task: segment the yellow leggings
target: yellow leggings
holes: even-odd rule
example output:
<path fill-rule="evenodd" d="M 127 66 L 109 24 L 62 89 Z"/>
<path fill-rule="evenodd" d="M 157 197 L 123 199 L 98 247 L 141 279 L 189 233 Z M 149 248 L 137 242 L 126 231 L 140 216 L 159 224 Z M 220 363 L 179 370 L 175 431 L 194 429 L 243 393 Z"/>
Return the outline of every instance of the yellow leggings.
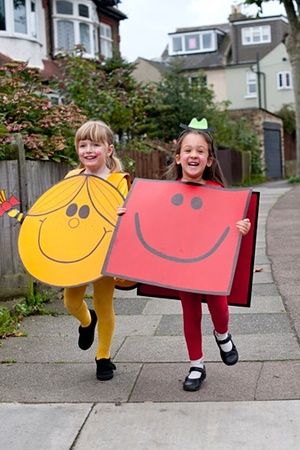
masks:
<path fill-rule="evenodd" d="M 98 336 L 98 345 L 96 355 L 96 359 L 106 358 L 110 358 L 110 349 L 115 327 L 115 317 L 113 305 L 113 295 L 115 284 L 115 279 L 108 277 L 103 277 L 93 282 L 94 293 L 93 296 L 93 304 L 98 320 L 97 326 Z M 78 319 L 83 327 L 88 326 L 91 320 L 87 304 L 84 300 L 84 297 L 87 285 L 82 286 L 65 288 L 64 293 L 64 303 L 65 307 L 69 313 Z"/>

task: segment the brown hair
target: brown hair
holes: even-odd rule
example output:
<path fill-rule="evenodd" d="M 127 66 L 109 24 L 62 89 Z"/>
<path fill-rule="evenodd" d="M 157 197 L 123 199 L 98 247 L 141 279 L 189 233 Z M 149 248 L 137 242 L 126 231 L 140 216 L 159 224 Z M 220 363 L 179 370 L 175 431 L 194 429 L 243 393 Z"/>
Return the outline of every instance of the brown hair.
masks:
<path fill-rule="evenodd" d="M 78 147 L 79 141 L 84 140 L 90 140 L 94 142 L 100 143 L 104 143 L 109 145 L 113 145 L 114 140 L 114 136 L 112 131 L 108 125 L 102 121 L 92 121 L 92 120 L 84 123 L 77 131 L 75 135 L 75 147 L 78 152 Z M 115 150 L 113 146 L 113 150 L 106 162 L 107 167 L 113 172 L 121 172 L 123 169 L 121 161 L 115 155 Z M 80 167 L 84 167 L 83 166 L 80 162 Z"/>
<path fill-rule="evenodd" d="M 182 168 L 181 164 L 176 164 L 175 155 L 179 155 L 181 150 L 182 141 L 187 135 L 191 133 L 196 134 L 203 136 L 208 145 L 209 156 L 212 160 L 212 164 L 209 168 L 207 165 L 203 173 L 203 179 L 215 181 L 223 186 L 226 184 L 225 179 L 218 161 L 216 155 L 216 151 L 214 146 L 214 142 L 212 136 L 207 132 L 200 130 L 187 129 L 181 133 L 177 139 L 176 144 L 173 162 L 170 165 L 166 171 L 164 178 L 169 179 L 177 180 L 182 178 Z"/>

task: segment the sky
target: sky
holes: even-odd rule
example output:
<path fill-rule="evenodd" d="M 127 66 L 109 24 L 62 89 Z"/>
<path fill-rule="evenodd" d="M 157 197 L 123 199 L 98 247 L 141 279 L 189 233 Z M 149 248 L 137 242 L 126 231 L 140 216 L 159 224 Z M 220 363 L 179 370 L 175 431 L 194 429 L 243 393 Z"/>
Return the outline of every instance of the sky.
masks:
<path fill-rule="evenodd" d="M 208 25 L 220 23 L 226 23 L 231 10 L 231 5 L 241 3 L 239 0 L 122 0 L 118 6 L 121 11 L 127 15 L 128 19 L 121 21 L 120 26 L 120 31 L 121 41 L 120 45 L 122 57 L 131 63 L 138 57 L 149 59 L 159 58 L 163 52 L 168 43 L 168 33 L 173 32 L 178 28 Z M 279 0 L 272 0 L 263 4 L 263 16 L 285 14 L 284 7 L 279 4 Z M 258 9 L 255 5 L 244 7 L 242 5 L 242 12 L 248 15 L 255 15 Z"/>

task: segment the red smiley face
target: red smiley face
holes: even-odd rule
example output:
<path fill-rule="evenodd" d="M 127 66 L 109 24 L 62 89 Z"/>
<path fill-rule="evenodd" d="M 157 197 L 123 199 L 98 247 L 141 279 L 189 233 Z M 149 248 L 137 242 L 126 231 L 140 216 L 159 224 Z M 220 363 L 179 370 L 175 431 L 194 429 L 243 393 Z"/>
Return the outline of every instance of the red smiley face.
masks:
<path fill-rule="evenodd" d="M 219 188 L 177 182 L 136 179 L 126 203 L 127 212 L 120 220 L 110 248 L 109 255 L 104 266 L 104 274 L 115 275 L 131 280 L 181 290 L 206 293 L 215 293 L 227 295 L 230 291 L 238 254 L 241 237 L 236 228 L 236 222 L 243 217 L 248 203 L 250 191 L 244 189 L 235 191 Z"/>

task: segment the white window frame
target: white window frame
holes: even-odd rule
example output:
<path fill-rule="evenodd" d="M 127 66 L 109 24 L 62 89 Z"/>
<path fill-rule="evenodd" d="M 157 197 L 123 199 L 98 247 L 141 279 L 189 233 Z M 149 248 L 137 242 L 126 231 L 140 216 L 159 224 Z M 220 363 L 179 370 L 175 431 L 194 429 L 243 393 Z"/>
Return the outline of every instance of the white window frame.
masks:
<path fill-rule="evenodd" d="M 37 41 L 39 37 L 38 34 L 38 22 L 41 11 L 38 10 L 39 6 L 38 2 L 35 0 L 25 0 L 26 24 L 26 32 L 19 32 L 15 31 L 15 15 L 14 4 L 13 0 L 4 0 L 5 22 L 6 30 L 0 30 L 0 36 L 16 37 L 29 40 Z M 35 4 L 35 10 L 33 14 L 31 7 L 32 2 Z"/>
<path fill-rule="evenodd" d="M 75 48 L 69 49 L 62 48 L 58 39 L 58 23 L 61 21 L 68 21 L 73 23 L 74 37 L 74 48 L 78 45 L 84 45 L 81 41 L 81 31 L 80 33 L 81 24 L 88 26 L 89 34 L 88 32 L 89 40 L 89 49 L 85 49 L 83 56 L 89 58 L 95 58 L 98 52 L 98 42 L 94 39 L 95 31 L 98 32 L 99 24 L 98 16 L 97 16 L 95 3 L 90 0 L 65 0 L 73 5 L 73 14 L 65 14 L 57 12 L 57 0 L 54 0 L 54 10 L 53 14 L 54 32 L 54 38 L 55 54 L 63 52 L 73 52 Z M 80 4 L 88 7 L 89 13 L 89 17 L 79 16 L 79 6 Z"/>
<path fill-rule="evenodd" d="M 249 71 L 246 74 L 246 92 L 247 90 L 246 98 L 256 98 L 257 96 L 257 75 L 255 72 Z M 255 91 L 254 93 L 251 89 L 251 87 L 255 86 Z"/>
<path fill-rule="evenodd" d="M 281 71 L 277 73 L 277 89 L 280 90 L 288 90 L 292 89 L 292 78 L 291 71 Z"/>
<path fill-rule="evenodd" d="M 242 45 L 253 45 L 271 43 L 271 26 L 269 25 L 260 25 L 262 26 L 245 27 L 241 29 L 242 39 Z M 256 40 L 256 37 L 260 38 L 258 39 L 260 40 Z"/>
<path fill-rule="evenodd" d="M 111 26 L 105 23 L 101 22 L 100 23 L 99 33 L 100 39 L 100 51 L 101 55 L 105 58 L 112 58 L 113 54 L 113 31 Z"/>
<path fill-rule="evenodd" d="M 214 51 L 217 49 L 217 41 L 216 34 L 217 34 L 216 30 L 205 30 L 201 31 L 197 31 L 193 32 L 185 33 L 174 34 L 170 35 L 170 43 L 169 47 L 170 49 L 169 54 L 172 55 L 188 54 L 199 53 L 204 53 Z M 186 46 L 186 38 L 190 37 L 195 37 L 199 39 L 199 48 L 195 49 L 188 49 Z M 211 43 L 212 43 L 211 47 L 205 48 L 203 44 L 204 35 L 209 34 L 211 35 Z M 175 51 L 173 44 L 173 39 L 181 39 L 181 50 Z"/>

